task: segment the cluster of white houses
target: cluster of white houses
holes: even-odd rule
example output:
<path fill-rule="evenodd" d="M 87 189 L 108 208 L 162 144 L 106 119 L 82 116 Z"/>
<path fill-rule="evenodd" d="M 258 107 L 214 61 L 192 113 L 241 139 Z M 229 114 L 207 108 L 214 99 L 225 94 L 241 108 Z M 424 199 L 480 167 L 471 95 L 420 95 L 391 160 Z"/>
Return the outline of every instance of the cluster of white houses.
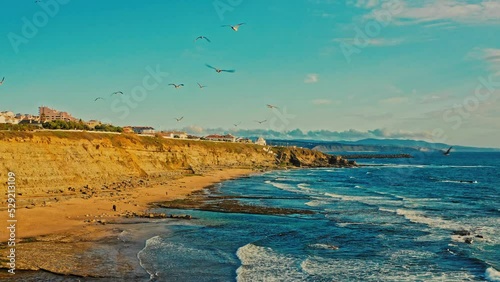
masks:
<path fill-rule="evenodd" d="M 39 109 L 39 115 L 37 116 L 26 114 L 15 114 L 9 111 L 0 112 L 0 123 L 19 124 L 29 124 L 42 127 L 42 123 L 58 120 L 68 121 L 81 121 L 67 112 L 58 111 L 42 105 Z M 132 133 L 144 135 L 159 135 L 165 138 L 170 138 L 213 141 L 222 142 L 254 143 L 248 138 L 236 137 L 230 134 L 226 134 L 222 135 L 214 134 L 202 137 L 187 134 L 186 132 L 174 131 L 163 131 L 157 132 L 153 127 L 147 126 L 126 126 L 122 128 L 124 133 Z M 85 123 L 92 129 L 101 124 L 101 122 L 96 120 L 91 120 Z M 257 139 L 255 143 L 260 145 L 266 145 L 266 141 L 262 138 Z"/>
<path fill-rule="evenodd" d="M 142 135 L 159 135 L 165 138 L 187 139 L 194 140 L 203 140 L 221 142 L 227 142 L 250 143 L 254 143 L 251 139 L 247 138 L 233 136 L 232 134 L 227 134 L 223 135 L 213 134 L 202 137 L 198 136 L 190 135 L 185 132 L 177 131 L 161 131 L 157 132 L 153 127 L 145 126 L 127 126 L 123 128 L 123 133 L 134 133 Z M 266 141 L 261 137 L 256 140 L 255 144 L 262 145 L 266 146 Z"/>
<path fill-rule="evenodd" d="M 81 121 L 70 114 L 71 113 L 56 110 L 42 105 L 39 109 L 39 115 L 23 114 L 19 113 L 15 114 L 11 111 L 4 111 L 0 112 L 0 123 L 15 124 L 29 124 L 35 126 L 42 127 L 43 122 L 49 122 L 57 120 L 60 120 L 68 122 L 71 121 Z M 91 121 L 83 122 L 91 128 L 93 128 L 97 125 L 101 125 L 101 122 L 96 120 L 89 120 Z"/>

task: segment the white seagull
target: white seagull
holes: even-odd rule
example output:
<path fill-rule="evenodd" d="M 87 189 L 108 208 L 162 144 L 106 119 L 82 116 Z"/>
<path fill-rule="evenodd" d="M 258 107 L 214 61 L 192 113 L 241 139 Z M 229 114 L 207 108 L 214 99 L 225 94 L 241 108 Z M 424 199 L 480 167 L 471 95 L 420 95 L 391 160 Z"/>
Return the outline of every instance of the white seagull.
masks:
<path fill-rule="evenodd" d="M 184 86 L 184 84 L 176 84 L 170 83 L 172 84 L 168 84 L 174 86 L 176 89 Z"/>
<path fill-rule="evenodd" d="M 254 121 L 260 124 L 261 124 L 267 121 L 268 120 L 259 121 L 255 120 L 257 121 Z"/>
<path fill-rule="evenodd" d="M 194 40 L 195 42 L 199 39 L 204 39 L 208 42 L 210 43 L 212 41 L 210 39 L 204 36 L 199 36 Z"/>
<path fill-rule="evenodd" d="M 231 25 L 223 25 L 220 27 L 227 27 L 227 26 L 231 27 L 232 30 L 236 32 L 237 32 L 240 26 L 246 23 L 240 23 L 238 24 L 233 26 Z"/>
<path fill-rule="evenodd" d="M 0 81 L 0 85 L 2 85 L 5 79 L 5 77 L 2 77 L 4 78 Z"/>
<path fill-rule="evenodd" d="M 116 95 L 118 94 L 123 95 L 123 92 L 121 91 L 115 91 L 117 92 L 113 92 L 111 95 L 111 96 Z"/>
<path fill-rule="evenodd" d="M 239 126 L 241 123 L 241 122 L 234 124 L 235 127 Z"/>
<path fill-rule="evenodd" d="M 94 101 L 100 100 L 100 99 L 104 100 L 105 99 L 101 97 L 97 97 L 97 99 L 96 97 Z"/>
<path fill-rule="evenodd" d="M 207 87 L 208 86 L 202 85 L 199 83 L 197 83 L 200 89 Z"/>
<path fill-rule="evenodd" d="M 271 109 L 275 108 L 278 109 L 278 107 L 270 104 L 267 104 L 267 107 Z"/>
<path fill-rule="evenodd" d="M 179 122 L 184 118 L 182 117 L 178 118 L 175 118 L 176 121 Z"/>

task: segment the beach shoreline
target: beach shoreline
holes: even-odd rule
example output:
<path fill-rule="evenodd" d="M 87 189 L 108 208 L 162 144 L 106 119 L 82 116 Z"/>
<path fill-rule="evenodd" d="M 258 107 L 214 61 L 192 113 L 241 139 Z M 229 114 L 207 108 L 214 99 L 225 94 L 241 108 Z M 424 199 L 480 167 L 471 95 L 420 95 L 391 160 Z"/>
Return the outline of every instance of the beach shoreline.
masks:
<path fill-rule="evenodd" d="M 76 197 L 44 206 L 36 206 L 31 208 L 19 207 L 16 212 L 17 223 L 16 236 L 16 271 L 24 270 L 37 271 L 67 275 L 77 275 L 74 277 L 101 277 L 106 271 L 96 270 L 84 263 L 85 259 L 85 253 L 104 246 L 108 246 L 110 252 L 121 252 L 122 246 L 116 242 L 124 226 L 144 222 L 150 222 L 159 219 L 135 218 L 126 218 L 128 214 L 148 214 L 155 203 L 187 198 L 192 193 L 231 179 L 248 176 L 258 171 L 248 168 L 230 168 L 209 171 L 200 175 L 186 174 L 179 178 L 173 179 L 162 185 L 155 185 L 139 187 L 127 190 L 125 196 L 113 197 L 106 195 L 97 195 L 88 199 Z M 104 254 L 100 259 L 106 260 L 99 265 L 108 265 L 108 270 L 112 262 L 117 264 L 111 267 L 116 270 L 107 273 L 113 277 L 129 273 L 136 275 L 141 272 L 138 259 L 129 252 L 125 257 L 121 255 L 109 261 Z M 0 235 L 2 239 L 0 250 L 6 256 L 9 249 L 5 240 L 8 236 L 7 230 L 2 230 Z M 1 262 L 2 274 L 0 278 L 13 277 L 7 271 L 9 267 L 5 258 Z M 145 244 L 141 240 L 148 237 L 143 235 L 135 239 L 134 252 L 139 251 Z M 7 222 L 7 210 L 1 210 L 0 220 Z M 162 221 L 175 220 L 179 219 L 162 219 Z M 65 258 L 63 264 L 61 257 Z"/>

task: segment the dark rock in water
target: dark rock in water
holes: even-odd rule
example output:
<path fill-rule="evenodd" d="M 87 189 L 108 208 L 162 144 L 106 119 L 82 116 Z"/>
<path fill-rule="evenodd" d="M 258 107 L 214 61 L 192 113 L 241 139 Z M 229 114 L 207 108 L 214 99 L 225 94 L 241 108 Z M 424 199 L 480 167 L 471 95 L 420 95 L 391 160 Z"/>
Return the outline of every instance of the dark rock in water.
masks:
<path fill-rule="evenodd" d="M 470 236 L 471 234 L 471 232 L 466 230 L 460 230 L 456 231 L 453 231 L 453 235 L 466 236 Z"/>
<path fill-rule="evenodd" d="M 192 216 L 187 214 L 185 215 L 176 215 L 172 214 L 168 216 L 170 217 L 168 218 L 184 219 L 190 219 L 188 220 L 192 219 Z"/>
<path fill-rule="evenodd" d="M 477 235 L 474 237 L 479 238 L 485 238 L 481 235 Z"/>
<path fill-rule="evenodd" d="M 473 243 L 473 239 L 468 237 L 469 238 L 465 238 L 464 242 L 468 244 L 472 244 Z"/>

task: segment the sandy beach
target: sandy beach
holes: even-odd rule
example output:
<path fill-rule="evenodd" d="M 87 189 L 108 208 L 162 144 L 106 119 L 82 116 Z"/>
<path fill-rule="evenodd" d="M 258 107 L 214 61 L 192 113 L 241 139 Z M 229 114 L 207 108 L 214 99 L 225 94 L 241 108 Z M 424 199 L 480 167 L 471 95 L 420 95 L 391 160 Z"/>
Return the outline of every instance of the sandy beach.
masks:
<path fill-rule="evenodd" d="M 78 261 L 79 254 L 93 247 L 94 243 L 108 240 L 120 232 L 119 224 L 140 220 L 144 221 L 149 219 L 127 219 L 122 215 L 134 213 L 146 213 L 153 203 L 185 198 L 191 193 L 222 181 L 249 175 L 254 171 L 250 169 L 226 169 L 206 172 L 202 175 L 187 175 L 169 181 L 163 185 L 153 185 L 128 189 L 125 194 L 117 196 L 97 195 L 89 199 L 76 198 L 51 203 L 45 206 L 36 206 L 32 208 L 18 207 L 16 213 L 17 222 L 16 229 L 16 250 L 17 258 L 16 269 L 43 270 L 57 273 L 74 274 L 81 276 L 92 276 L 92 270 Z M 7 229 L 1 229 L 2 247 L 4 253 L 8 250 L 5 238 L 9 236 Z M 138 263 L 129 257 L 125 264 L 130 268 L 138 268 Z M 120 269 L 120 261 L 115 261 L 116 274 L 125 273 L 131 269 Z M 7 211 L 3 210 L 0 216 L 2 223 L 7 221 Z M 65 264 L 61 265 L 61 256 L 65 258 Z M 2 261 L 2 267 L 6 268 L 6 261 Z M 114 204 L 117 211 L 112 210 Z"/>

